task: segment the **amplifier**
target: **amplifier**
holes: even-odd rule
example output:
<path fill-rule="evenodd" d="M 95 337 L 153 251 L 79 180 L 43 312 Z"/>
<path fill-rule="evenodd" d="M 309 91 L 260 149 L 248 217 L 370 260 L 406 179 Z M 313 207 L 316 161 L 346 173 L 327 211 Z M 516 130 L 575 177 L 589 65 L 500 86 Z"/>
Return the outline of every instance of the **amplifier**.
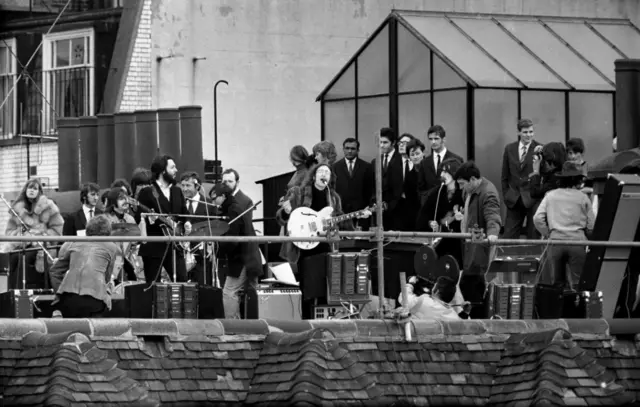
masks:
<path fill-rule="evenodd" d="M 539 259 L 535 257 L 498 257 L 492 261 L 486 276 L 487 281 L 493 281 L 500 284 L 534 284 L 539 266 Z"/>
<path fill-rule="evenodd" d="M 361 303 L 365 303 L 370 300 L 369 289 L 369 266 L 370 256 L 368 252 L 364 251 L 358 253 L 349 252 L 343 253 L 327 253 L 327 305 L 339 305 L 345 302 Z"/>
<path fill-rule="evenodd" d="M 155 318 L 153 319 L 182 318 L 197 319 L 198 315 L 198 285 L 195 283 L 155 283 L 148 289 L 148 284 L 142 284 L 130 285 L 125 287 L 125 297 L 131 318 Z"/>
<path fill-rule="evenodd" d="M 601 291 L 593 292 L 576 292 L 564 293 L 564 304 L 562 317 L 566 319 L 598 319 L 603 318 L 603 295 Z"/>
<path fill-rule="evenodd" d="M 535 286 L 531 285 L 511 284 L 500 284 L 491 283 L 488 288 L 487 305 L 487 318 L 514 319 L 533 319 L 534 308 L 535 304 Z"/>
<path fill-rule="evenodd" d="M 302 320 L 301 309 L 301 303 L 302 295 L 300 289 L 278 288 L 257 288 L 259 319 L 291 320 L 292 321 Z"/>
<path fill-rule="evenodd" d="M 49 289 L 38 289 L 36 290 L 11 290 L 0 294 L 0 317 L 5 318 L 23 318 L 27 319 L 34 318 L 34 301 L 37 301 L 39 297 L 49 296 L 53 296 L 53 290 Z"/>

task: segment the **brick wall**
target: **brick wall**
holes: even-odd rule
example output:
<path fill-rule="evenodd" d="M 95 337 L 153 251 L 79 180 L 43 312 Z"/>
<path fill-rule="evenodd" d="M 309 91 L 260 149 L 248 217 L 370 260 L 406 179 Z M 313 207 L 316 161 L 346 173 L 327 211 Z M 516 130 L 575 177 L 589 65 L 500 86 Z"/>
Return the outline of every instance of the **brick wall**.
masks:
<path fill-rule="evenodd" d="M 9 201 L 16 197 L 27 178 L 28 171 L 27 164 L 27 149 L 25 144 L 0 148 L 0 187 L 0 193 L 4 194 L 5 198 Z M 32 143 L 29 148 L 29 154 L 30 166 L 37 166 L 37 173 L 36 177 L 44 178 L 48 178 L 50 183 L 47 187 L 52 188 L 58 188 L 58 160 L 57 143 L 46 142 L 48 143 Z M 9 217 L 7 208 L 0 202 L 0 234 L 4 234 L 6 223 Z"/>
<path fill-rule="evenodd" d="M 125 86 L 118 111 L 132 111 L 140 109 L 150 109 L 152 106 L 152 98 L 151 48 L 152 44 L 151 39 L 151 0 L 144 0 L 143 9 L 141 14 L 134 45 L 134 49 L 130 59 L 128 69 Z"/>

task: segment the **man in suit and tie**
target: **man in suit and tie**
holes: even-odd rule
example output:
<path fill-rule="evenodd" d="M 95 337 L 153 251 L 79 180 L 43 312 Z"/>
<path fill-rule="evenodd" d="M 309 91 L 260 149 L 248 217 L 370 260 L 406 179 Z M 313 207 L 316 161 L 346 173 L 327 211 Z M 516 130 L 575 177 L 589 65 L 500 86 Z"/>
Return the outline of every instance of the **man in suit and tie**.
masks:
<path fill-rule="evenodd" d="M 174 230 L 168 224 L 174 225 L 177 233 L 181 230 L 188 236 L 191 232 L 191 224 L 185 216 L 189 214 L 181 188 L 175 185 L 178 170 L 172 157 L 167 155 L 155 157 L 150 168 L 153 175 L 152 187 L 141 189 L 138 198 L 139 203 L 151 209 L 161 216 L 148 216 L 144 217 L 146 224 L 146 232 L 148 236 L 165 236 L 164 230 L 170 230 L 172 235 Z M 185 260 L 183 250 L 169 243 L 159 242 L 148 242 L 142 244 L 139 253 L 143 260 L 145 277 L 147 284 L 156 281 L 160 281 L 163 266 L 170 278 L 174 278 L 174 247 L 177 282 L 187 282 L 187 277 Z"/>
<path fill-rule="evenodd" d="M 431 154 L 424 158 L 419 168 L 418 177 L 418 193 L 420 197 L 421 205 L 424 205 L 430 190 L 435 187 L 441 184 L 440 174 L 442 162 L 450 158 L 454 158 L 464 163 L 464 159 L 446 148 L 446 133 L 443 126 L 436 124 L 428 129 L 427 134 L 431 148 Z"/>
<path fill-rule="evenodd" d="M 82 186 L 80 192 L 80 200 L 82 204 L 82 208 L 75 212 L 70 214 L 66 217 L 63 229 L 63 236 L 85 236 L 85 233 L 87 222 L 95 216 L 103 213 L 103 211 L 97 207 L 100 197 L 99 195 L 100 189 L 99 185 L 92 183 L 87 183 Z"/>
<path fill-rule="evenodd" d="M 383 225 L 385 230 L 402 230 L 402 222 L 403 220 L 401 210 L 398 206 L 404 192 L 403 167 L 403 162 L 402 158 L 395 148 L 396 147 L 397 137 L 393 129 L 384 127 L 379 132 L 379 150 L 381 154 L 380 159 L 382 159 L 382 199 L 384 204 L 386 204 L 386 208 L 383 214 Z M 375 183 L 372 192 L 372 202 L 375 203 Z M 376 158 L 371 163 L 374 170 L 375 165 Z"/>
<path fill-rule="evenodd" d="M 537 239 L 537 233 L 533 222 L 533 218 L 538 202 L 531 197 L 528 177 L 533 171 L 533 157 L 536 146 L 541 145 L 534 140 L 535 135 L 532 119 L 520 119 L 517 124 L 518 136 L 518 141 L 508 144 L 505 148 L 503 158 L 502 174 L 501 178 L 503 199 L 507 209 L 503 238 L 508 239 L 517 239 L 521 237 L 523 223 L 526 218 L 527 225 L 526 237 L 530 239 Z"/>
<path fill-rule="evenodd" d="M 198 217 L 212 216 L 219 216 L 217 208 L 202 194 L 202 189 L 199 175 L 196 172 L 190 171 L 182 174 L 180 184 L 183 194 L 186 200 L 185 202 L 189 214 L 197 217 L 186 217 L 193 224 L 201 222 L 207 222 L 207 219 Z M 194 251 L 195 263 L 192 270 L 188 270 L 188 279 L 193 282 L 198 282 L 199 284 L 212 285 L 212 263 L 210 257 L 207 261 L 205 266 L 205 259 L 203 249 Z M 197 243 L 191 243 L 192 248 L 198 245 Z M 202 241 L 202 248 L 206 244 Z"/>
<path fill-rule="evenodd" d="M 240 294 L 243 290 L 248 297 L 247 302 L 250 309 L 245 309 L 245 317 L 257 318 L 257 296 L 256 291 L 258 283 L 258 279 L 262 274 L 262 259 L 257 242 L 224 242 L 219 245 L 219 255 L 226 255 L 228 264 L 227 274 L 223 290 L 223 298 L 225 318 L 230 319 L 238 319 L 240 315 Z M 230 223 L 230 228 L 226 235 L 231 236 L 255 236 L 252 210 L 246 211 L 254 206 L 252 200 L 239 189 L 239 173 L 233 169 L 226 169 L 222 175 L 222 184 L 224 185 L 226 198 L 223 204 L 223 210 L 233 223 Z M 242 217 L 238 218 L 242 213 Z"/>
<path fill-rule="evenodd" d="M 407 146 L 416 139 L 409 132 L 401 135 L 398 141 L 398 152 L 402 159 L 403 177 L 403 193 L 399 203 L 398 213 L 401 219 L 401 226 L 400 230 L 405 231 L 415 231 L 418 212 L 420 208 L 420 200 L 417 187 L 418 175 L 418 166 L 415 166 L 413 160 L 411 160 Z"/>
<path fill-rule="evenodd" d="M 341 198 L 343 211 L 346 213 L 354 212 L 366 208 L 372 195 L 373 177 L 374 176 L 371 164 L 363 160 L 358 157 L 360 144 L 355 138 L 346 138 L 343 143 L 344 158 L 336 162 L 333 166 L 333 171 L 336 175 L 336 185 L 335 190 Z M 368 230 L 369 224 L 369 219 L 359 219 L 359 224 L 363 230 Z"/>

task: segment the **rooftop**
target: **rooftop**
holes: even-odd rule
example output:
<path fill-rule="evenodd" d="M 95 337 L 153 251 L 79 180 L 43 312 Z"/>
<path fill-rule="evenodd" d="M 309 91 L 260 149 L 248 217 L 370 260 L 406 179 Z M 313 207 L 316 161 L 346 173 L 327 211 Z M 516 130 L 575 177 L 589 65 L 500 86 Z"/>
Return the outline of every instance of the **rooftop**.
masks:
<path fill-rule="evenodd" d="M 509 321 L 505 320 L 444 322 L 418 321 L 410 322 L 411 340 L 405 339 L 403 326 L 391 321 L 360 320 L 356 321 L 186 320 L 17 320 L 0 320 L 0 391 L 4 403 L 11 405 L 37 404 L 58 405 L 111 403 L 144 405 L 283 404 L 334 405 L 339 404 L 406 403 L 413 405 L 450 405 L 502 404 L 509 400 L 518 400 L 529 405 L 543 402 L 556 405 L 627 404 L 640 397 L 640 336 L 618 337 L 611 335 L 609 325 L 603 320 Z"/>

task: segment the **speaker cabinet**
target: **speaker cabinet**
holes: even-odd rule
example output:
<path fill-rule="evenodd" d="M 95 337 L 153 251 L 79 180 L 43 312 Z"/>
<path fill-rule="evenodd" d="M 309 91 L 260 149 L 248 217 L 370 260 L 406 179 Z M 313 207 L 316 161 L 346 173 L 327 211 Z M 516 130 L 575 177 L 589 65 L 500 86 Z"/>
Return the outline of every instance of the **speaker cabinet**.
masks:
<path fill-rule="evenodd" d="M 594 228 L 592 240 L 603 241 L 624 241 L 633 242 L 639 225 L 640 215 L 640 176 L 625 174 L 610 174 L 606 182 L 604 194 L 601 201 Z M 631 247 L 599 247 L 589 247 L 586 263 L 580 278 L 580 291 L 595 292 L 602 292 L 603 298 L 603 318 L 613 318 L 623 280 L 631 252 Z"/>

